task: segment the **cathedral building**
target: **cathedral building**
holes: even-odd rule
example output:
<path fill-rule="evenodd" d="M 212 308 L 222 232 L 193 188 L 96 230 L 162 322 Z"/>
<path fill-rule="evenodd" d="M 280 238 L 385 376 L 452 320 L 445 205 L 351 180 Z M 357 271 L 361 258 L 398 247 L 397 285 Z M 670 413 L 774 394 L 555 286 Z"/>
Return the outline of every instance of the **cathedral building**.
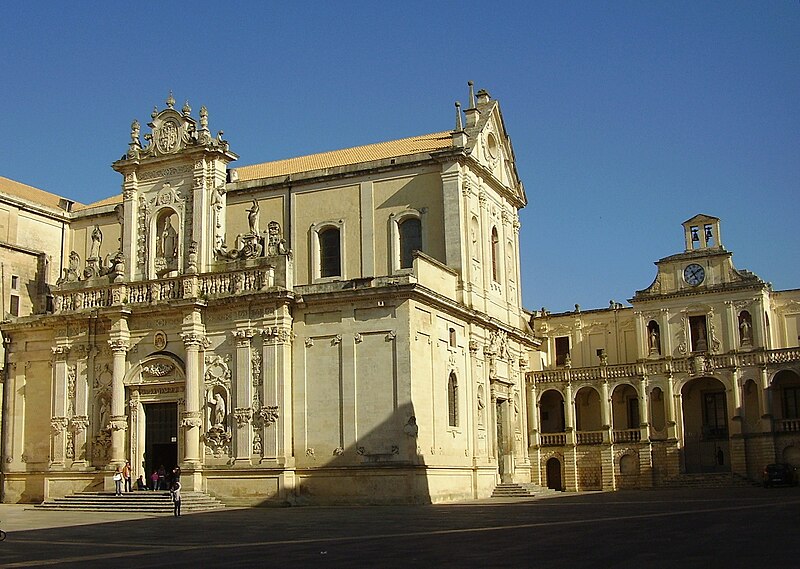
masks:
<path fill-rule="evenodd" d="M 88 205 L 0 177 L 0 288 L 3 316 L 2 501 L 37 502 L 81 491 L 111 489 L 114 469 L 130 460 L 134 477 L 180 466 L 183 489 L 206 492 L 230 504 L 421 503 L 488 497 L 499 483 L 543 485 L 564 490 L 665 486 L 690 473 L 727 472 L 757 480 L 764 465 L 781 460 L 800 466 L 800 291 L 777 292 L 754 274 L 736 269 L 720 240 L 720 219 L 700 215 L 684 223 L 685 251 L 658 261 L 654 284 L 632 296 L 632 306 L 554 314 L 524 311 L 521 300 L 519 210 L 528 204 L 498 101 L 470 86 L 468 108 L 457 107 L 453 130 L 273 162 L 239 165 L 234 144 L 211 132 L 208 109 L 177 108 L 172 95 L 144 126 L 134 120 L 123 156 L 112 165 L 121 177 L 121 193 Z"/>
<path fill-rule="evenodd" d="M 691 475 L 727 474 L 759 482 L 764 465 L 776 462 L 800 465 L 800 290 L 773 291 L 771 285 L 749 271 L 736 269 L 721 240 L 721 221 L 713 216 L 697 215 L 683 223 L 684 251 L 658 260 L 656 278 L 650 286 L 633 294 L 630 308 L 611 300 L 609 308 L 550 314 L 544 309 L 536 314 L 532 324 L 542 343 L 537 369 L 527 374 L 531 456 L 535 482 L 566 490 L 607 490 L 685 484 Z"/>
<path fill-rule="evenodd" d="M 273 162 L 235 166 L 234 144 L 210 132 L 208 109 L 177 108 L 171 94 L 163 109 L 155 108 L 146 127 L 134 120 L 124 155 L 112 165 L 121 177 L 121 193 L 88 206 L 0 178 L 0 229 L 2 233 L 5 369 L 3 407 L 2 488 L 4 502 L 34 502 L 79 491 L 108 489 L 114 469 L 129 459 L 136 477 L 180 465 L 184 489 L 205 491 L 230 503 L 432 502 L 489 495 L 500 480 L 529 482 L 525 380 L 530 356 L 539 346 L 521 304 L 518 210 L 527 204 L 498 102 L 470 87 L 470 102 L 449 131 Z"/>

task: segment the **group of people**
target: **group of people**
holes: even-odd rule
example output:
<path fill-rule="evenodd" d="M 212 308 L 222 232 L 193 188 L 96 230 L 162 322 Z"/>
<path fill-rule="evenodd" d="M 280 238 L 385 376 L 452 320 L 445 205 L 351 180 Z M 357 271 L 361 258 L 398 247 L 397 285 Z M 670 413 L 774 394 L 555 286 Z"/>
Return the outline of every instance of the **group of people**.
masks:
<path fill-rule="evenodd" d="M 136 483 L 138 491 L 146 490 L 159 491 L 169 490 L 174 504 L 174 514 L 176 517 L 180 516 L 181 495 L 180 492 L 181 486 L 180 482 L 181 470 L 179 466 L 174 467 L 172 471 L 168 473 L 162 464 L 158 469 L 154 470 L 150 477 L 150 486 L 144 480 L 143 475 L 139 476 Z M 115 496 L 121 496 L 123 491 L 128 492 L 132 492 L 131 475 L 132 471 L 130 462 L 126 461 L 125 465 L 117 468 L 113 478 L 115 485 Z"/>

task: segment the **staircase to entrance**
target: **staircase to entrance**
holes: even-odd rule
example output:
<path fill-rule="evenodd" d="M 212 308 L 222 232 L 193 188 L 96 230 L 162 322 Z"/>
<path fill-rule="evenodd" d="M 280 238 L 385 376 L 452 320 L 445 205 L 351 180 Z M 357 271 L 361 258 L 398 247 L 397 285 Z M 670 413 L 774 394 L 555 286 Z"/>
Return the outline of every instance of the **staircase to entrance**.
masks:
<path fill-rule="evenodd" d="M 502 483 L 495 486 L 491 498 L 525 498 L 557 495 L 561 492 L 530 483 Z"/>
<path fill-rule="evenodd" d="M 56 498 L 37 504 L 35 508 L 54 510 L 89 511 L 102 512 L 133 512 L 147 514 L 173 514 L 173 504 L 169 492 L 157 491 L 138 491 L 125 493 L 118 497 L 112 492 L 80 492 L 60 498 Z M 181 512 L 185 513 L 206 511 L 224 508 L 224 504 L 218 500 L 202 492 L 186 491 L 181 491 Z"/>

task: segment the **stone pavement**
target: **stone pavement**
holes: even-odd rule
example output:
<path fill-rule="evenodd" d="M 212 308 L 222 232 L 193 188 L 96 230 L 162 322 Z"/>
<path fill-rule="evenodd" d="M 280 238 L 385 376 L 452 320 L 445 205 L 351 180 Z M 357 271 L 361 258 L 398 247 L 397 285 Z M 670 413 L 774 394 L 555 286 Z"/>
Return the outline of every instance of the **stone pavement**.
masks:
<path fill-rule="evenodd" d="M 0 567 L 248 567 L 437 567 L 659 568 L 797 566 L 800 555 L 800 488 L 763 489 L 755 487 L 706 490 L 623 491 L 614 493 L 563 494 L 552 498 L 485 500 L 426 506 L 252 508 L 232 509 L 187 515 L 177 519 L 170 516 L 134 516 L 127 514 L 41 511 L 18 505 L 0 505 L 0 526 L 10 534 L 0 545 Z"/>

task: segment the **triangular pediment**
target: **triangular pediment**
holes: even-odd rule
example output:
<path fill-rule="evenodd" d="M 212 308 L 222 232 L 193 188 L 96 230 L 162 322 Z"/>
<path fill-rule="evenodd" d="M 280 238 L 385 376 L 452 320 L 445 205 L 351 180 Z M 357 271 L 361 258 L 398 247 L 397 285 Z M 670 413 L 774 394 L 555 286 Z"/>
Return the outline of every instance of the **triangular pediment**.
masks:
<path fill-rule="evenodd" d="M 469 155 L 488 170 L 496 179 L 509 189 L 523 204 L 527 203 L 523 185 L 520 180 L 517 171 L 513 147 L 505 126 L 499 102 L 489 98 L 488 93 L 482 92 L 474 108 L 468 109 L 467 113 L 474 113 L 476 117 L 474 124 L 469 124 L 465 130 L 468 136 L 468 140 L 466 149 Z"/>

